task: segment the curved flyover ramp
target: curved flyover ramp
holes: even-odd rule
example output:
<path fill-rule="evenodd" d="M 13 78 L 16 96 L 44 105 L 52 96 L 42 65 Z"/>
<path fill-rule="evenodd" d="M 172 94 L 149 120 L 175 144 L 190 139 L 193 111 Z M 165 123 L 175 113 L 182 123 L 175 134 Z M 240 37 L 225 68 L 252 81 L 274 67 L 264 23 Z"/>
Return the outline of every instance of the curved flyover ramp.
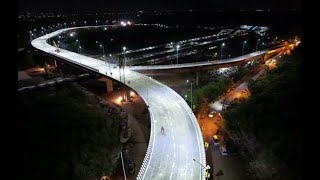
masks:
<path fill-rule="evenodd" d="M 233 58 L 217 60 L 207 62 L 207 61 L 188 63 L 176 64 L 166 65 L 162 65 L 142 66 L 129 66 L 130 70 L 138 71 L 145 70 L 160 70 L 177 69 L 190 68 L 201 67 L 205 67 L 223 65 L 227 65 L 232 66 L 232 63 L 254 60 L 257 57 L 261 57 L 261 56 L 266 54 L 274 50 L 281 49 L 286 45 L 278 45 L 273 47 L 262 50 L 261 50 L 240 56 L 239 56 Z"/>
<path fill-rule="evenodd" d="M 146 155 L 138 175 L 136 179 L 157 180 L 194 180 L 205 179 L 205 170 L 197 163 L 192 160 L 195 159 L 205 165 L 206 165 L 205 155 L 202 137 L 199 126 L 193 113 L 183 98 L 167 86 L 149 77 L 125 68 L 125 74 L 126 80 L 125 84 L 137 92 L 143 99 L 149 107 L 151 122 L 151 128 L 150 139 Z M 56 48 L 47 43 L 48 39 L 70 29 L 76 29 L 74 28 L 59 30 L 36 39 L 31 42 L 32 46 L 39 50 L 57 57 L 69 62 L 83 67 L 96 72 L 104 76 L 120 81 L 119 74 L 119 67 L 111 68 L 106 62 L 61 49 L 60 52 L 56 52 Z M 160 132 L 163 125 L 165 133 Z"/>

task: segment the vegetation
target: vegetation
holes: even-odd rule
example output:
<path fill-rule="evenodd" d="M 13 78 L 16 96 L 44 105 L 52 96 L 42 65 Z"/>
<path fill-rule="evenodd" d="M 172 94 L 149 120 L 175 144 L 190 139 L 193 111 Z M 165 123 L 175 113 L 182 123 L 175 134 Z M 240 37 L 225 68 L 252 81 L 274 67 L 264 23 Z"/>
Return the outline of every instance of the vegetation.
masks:
<path fill-rule="evenodd" d="M 236 106 L 231 107 L 225 114 L 227 128 L 229 129 L 231 137 L 234 141 L 240 147 L 239 151 L 248 159 L 248 170 L 252 177 L 260 179 L 300 179 L 299 166 L 301 159 L 300 149 L 301 147 L 301 136 L 299 125 L 301 114 L 299 90 L 300 92 L 300 78 L 301 56 L 300 52 L 297 48 L 293 56 L 285 57 L 282 61 L 278 62 L 278 67 L 268 74 L 267 77 L 252 84 L 249 88 L 252 94 L 251 98 L 247 101 Z"/>
<path fill-rule="evenodd" d="M 98 100 L 87 95 L 83 92 L 71 85 L 66 85 L 53 91 L 45 90 L 41 90 L 24 94 L 19 94 L 18 98 L 19 108 L 19 124 L 18 128 L 19 156 L 21 166 L 19 172 L 19 179 L 78 179 L 82 177 L 109 175 L 114 171 L 116 164 L 116 159 L 114 160 L 113 155 L 117 154 L 117 150 L 120 146 L 118 134 L 118 129 L 115 123 L 119 116 L 114 113 L 106 116 L 105 109 L 99 107 Z"/>
<path fill-rule="evenodd" d="M 233 81 L 227 78 L 219 78 L 203 86 L 199 89 L 196 89 L 193 93 L 193 104 L 197 106 L 202 100 L 207 100 L 211 101 L 215 99 L 232 86 L 233 82 Z M 191 99 L 189 95 L 186 101 L 190 104 Z"/>
<path fill-rule="evenodd" d="M 243 77 L 247 75 L 250 71 L 249 68 L 245 67 L 246 66 L 242 66 L 236 69 L 238 70 L 232 75 L 231 76 L 232 78 L 235 82 L 239 80 Z"/>

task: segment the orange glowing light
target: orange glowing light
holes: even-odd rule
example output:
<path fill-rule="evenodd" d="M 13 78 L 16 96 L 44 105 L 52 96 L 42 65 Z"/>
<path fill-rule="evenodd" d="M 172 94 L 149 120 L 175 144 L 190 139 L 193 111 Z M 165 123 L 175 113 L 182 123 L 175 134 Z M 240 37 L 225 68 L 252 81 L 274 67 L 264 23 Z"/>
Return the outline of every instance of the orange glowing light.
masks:
<path fill-rule="evenodd" d="M 119 98 L 118 96 L 117 103 L 120 104 L 123 99 L 121 96 Z"/>

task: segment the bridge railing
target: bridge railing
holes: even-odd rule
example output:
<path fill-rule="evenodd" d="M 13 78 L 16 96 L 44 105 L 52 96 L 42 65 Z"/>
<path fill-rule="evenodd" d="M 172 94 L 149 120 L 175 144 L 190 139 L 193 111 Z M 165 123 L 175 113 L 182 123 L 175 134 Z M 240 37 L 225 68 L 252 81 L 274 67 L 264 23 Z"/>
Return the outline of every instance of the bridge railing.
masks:
<path fill-rule="evenodd" d="M 145 173 L 149 165 L 153 148 L 154 144 L 155 132 L 155 124 L 153 120 L 153 115 L 151 111 L 150 112 L 150 108 L 147 101 L 145 100 L 144 100 L 147 106 L 148 107 L 149 107 L 149 111 L 150 115 L 151 123 L 150 137 L 148 147 L 146 153 L 146 154 L 143 161 L 138 174 L 136 178 L 137 180 L 141 180 L 144 179 Z"/>

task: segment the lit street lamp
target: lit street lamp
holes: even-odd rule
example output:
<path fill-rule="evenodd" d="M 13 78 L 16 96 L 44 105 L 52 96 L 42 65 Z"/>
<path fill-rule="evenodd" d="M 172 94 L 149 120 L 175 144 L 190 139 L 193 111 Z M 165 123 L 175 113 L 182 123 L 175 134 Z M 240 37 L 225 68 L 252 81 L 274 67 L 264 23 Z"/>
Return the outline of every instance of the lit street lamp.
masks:
<path fill-rule="evenodd" d="M 190 81 L 191 85 L 191 109 L 193 112 L 193 102 L 192 89 L 192 85 L 193 85 L 192 81 Z M 185 81 L 188 83 L 189 83 L 189 80 Z"/>
<path fill-rule="evenodd" d="M 207 170 L 211 169 L 210 165 L 205 166 L 201 163 L 194 159 L 192 160 L 196 162 L 199 164 L 200 164 L 203 169 Z M 201 172 L 201 178 L 202 176 L 202 170 Z M 206 179 L 207 179 L 207 178 L 206 177 Z"/>
<path fill-rule="evenodd" d="M 177 45 L 176 47 L 177 53 L 177 65 L 178 63 L 178 53 L 180 46 L 181 45 Z"/>
<path fill-rule="evenodd" d="M 148 101 L 148 93 L 149 95 L 148 91 L 149 87 L 148 88 L 149 84 L 148 81 L 151 80 L 151 77 L 147 77 L 150 78 L 146 80 L 147 84 L 147 103 Z"/>
<path fill-rule="evenodd" d="M 124 56 L 122 65 L 123 75 L 123 83 L 126 84 L 125 77 L 125 73 L 126 59 L 125 52 L 126 54 L 126 47 L 121 48 L 123 49 L 123 54 Z M 124 89 L 123 101 L 127 101 L 126 89 Z M 119 74 L 121 71 L 119 66 L 119 68 Z M 120 77 L 120 83 L 121 81 L 121 75 Z"/>
<path fill-rule="evenodd" d="M 81 45 L 79 40 L 77 39 L 76 38 L 76 42 L 78 42 L 78 46 L 80 47 Z"/>
<path fill-rule="evenodd" d="M 79 51 L 78 49 L 79 52 L 77 53 L 81 54 L 81 46 L 79 46 Z M 81 63 L 81 56 L 80 58 L 80 65 Z"/>
<path fill-rule="evenodd" d="M 81 48 L 83 47 L 79 46 L 78 53 L 81 54 Z"/>
<path fill-rule="evenodd" d="M 258 51 L 258 47 L 260 40 L 261 39 L 258 39 L 256 45 L 256 51 Z"/>
<path fill-rule="evenodd" d="M 110 63 L 112 55 L 110 53 L 109 55 L 110 59 L 109 63 L 109 67 L 110 75 L 112 75 L 111 69 L 110 65 L 111 67 L 111 63 Z"/>
<path fill-rule="evenodd" d="M 124 55 L 124 66 L 126 66 L 126 56 L 125 55 L 126 51 L 126 47 L 123 47 Z"/>
<path fill-rule="evenodd" d="M 242 52 L 242 56 L 244 53 L 244 48 L 247 43 L 247 41 L 244 41 L 243 43 Z"/>
<path fill-rule="evenodd" d="M 105 54 L 104 47 L 101 43 L 100 46 L 102 49 L 103 53 L 103 57 L 105 60 Z"/>
<path fill-rule="evenodd" d="M 223 48 L 225 45 L 225 43 L 222 43 L 221 48 L 220 58 L 221 60 L 223 56 L 222 53 Z"/>
<path fill-rule="evenodd" d="M 31 30 L 29 34 L 30 41 L 32 41 L 33 34 Z"/>
<path fill-rule="evenodd" d="M 123 47 L 123 53 L 124 57 L 122 66 L 123 68 L 123 81 L 125 85 L 125 72 L 126 60 L 126 56 L 125 55 L 126 51 L 126 47 Z"/>

